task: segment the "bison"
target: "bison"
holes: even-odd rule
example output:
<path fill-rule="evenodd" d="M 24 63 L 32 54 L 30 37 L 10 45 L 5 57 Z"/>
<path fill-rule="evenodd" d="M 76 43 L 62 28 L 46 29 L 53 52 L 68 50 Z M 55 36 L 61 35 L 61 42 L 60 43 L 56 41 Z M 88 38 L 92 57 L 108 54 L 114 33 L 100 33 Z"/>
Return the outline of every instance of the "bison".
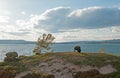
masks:
<path fill-rule="evenodd" d="M 75 46 L 74 49 L 74 53 L 76 51 L 80 53 L 81 51 L 81 47 L 79 46 Z"/>

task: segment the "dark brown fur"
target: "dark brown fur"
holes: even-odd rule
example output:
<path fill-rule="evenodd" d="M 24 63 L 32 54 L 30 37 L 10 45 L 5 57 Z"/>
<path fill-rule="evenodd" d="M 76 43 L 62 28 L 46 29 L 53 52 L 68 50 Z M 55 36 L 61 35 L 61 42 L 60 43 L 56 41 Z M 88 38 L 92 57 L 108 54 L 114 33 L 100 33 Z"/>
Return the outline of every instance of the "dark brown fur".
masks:
<path fill-rule="evenodd" d="M 74 53 L 76 51 L 80 53 L 81 51 L 81 47 L 79 46 L 75 46 L 74 49 Z"/>

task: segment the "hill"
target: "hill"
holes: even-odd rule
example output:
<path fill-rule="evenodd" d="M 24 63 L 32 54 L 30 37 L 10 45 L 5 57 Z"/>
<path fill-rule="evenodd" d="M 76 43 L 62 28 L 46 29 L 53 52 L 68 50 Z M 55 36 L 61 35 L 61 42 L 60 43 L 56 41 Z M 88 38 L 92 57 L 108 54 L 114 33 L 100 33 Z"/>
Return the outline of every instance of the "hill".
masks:
<path fill-rule="evenodd" d="M 36 42 L 31 41 L 19 40 L 0 40 L 0 44 L 32 44 Z"/>
<path fill-rule="evenodd" d="M 98 44 L 107 43 L 111 43 L 120 44 L 120 39 L 112 39 L 114 40 L 109 40 L 95 41 L 76 41 L 70 42 L 66 42 L 54 43 L 57 44 L 74 44 L 78 43 L 83 44 Z M 31 41 L 19 40 L 0 40 L 0 44 L 35 44 L 36 42 L 35 41 Z"/>
<path fill-rule="evenodd" d="M 120 44 L 120 39 L 115 39 L 111 40 L 107 40 L 95 41 L 79 41 L 67 42 L 62 42 L 58 44 L 74 44 L 78 43 L 83 44 L 100 44 L 107 43 L 116 44 Z"/>
<path fill-rule="evenodd" d="M 116 56 L 103 53 L 84 53 L 68 52 L 56 53 L 58 52 L 54 53 L 47 53 L 38 55 L 28 56 L 19 56 L 17 62 L 15 60 L 8 62 L 4 62 L 0 63 L 0 68 L 1 72 L 3 69 L 4 73 L 3 75 L 5 74 L 5 71 L 11 70 L 12 72 L 13 73 L 17 75 L 15 75 L 16 77 L 14 78 L 119 78 L 120 76 L 120 56 Z M 22 76 L 24 77 L 21 77 Z"/>

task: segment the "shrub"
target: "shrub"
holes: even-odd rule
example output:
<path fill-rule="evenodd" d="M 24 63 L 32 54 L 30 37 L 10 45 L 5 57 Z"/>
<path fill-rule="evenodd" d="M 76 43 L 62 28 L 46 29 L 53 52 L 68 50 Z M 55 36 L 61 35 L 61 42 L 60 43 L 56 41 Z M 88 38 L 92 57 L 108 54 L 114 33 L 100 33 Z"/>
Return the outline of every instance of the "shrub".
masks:
<path fill-rule="evenodd" d="M 52 43 L 55 38 L 55 37 L 51 35 L 53 34 L 48 34 L 47 36 L 47 34 L 43 34 L 41 38 L 40 36 L 37 41 L 37 44 L 35 45 L 37 45 L 35 49 L 32 51 L 38 55 L 40 54 L 42 50 L 45 50 L 50 51 L 51 50 L 52 51 L 51 47 Z"/>

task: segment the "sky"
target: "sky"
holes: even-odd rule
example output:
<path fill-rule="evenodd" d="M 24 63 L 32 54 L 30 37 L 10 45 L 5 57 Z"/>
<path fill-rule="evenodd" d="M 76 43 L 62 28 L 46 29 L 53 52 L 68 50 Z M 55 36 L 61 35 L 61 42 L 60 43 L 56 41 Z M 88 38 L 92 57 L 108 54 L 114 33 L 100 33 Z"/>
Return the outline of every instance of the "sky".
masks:
<path fill-rule="evenodd" d="M 40 36 L 44 33 L 51 33 L 56 38 L 55 41 L 57 42 L 76 41 L 84 41 L 103 40 L 120 39 L 120 0 L 0 0 L 0 39 L 9 39 L 22 40 L 20 39 L 34 41 Z"/>

